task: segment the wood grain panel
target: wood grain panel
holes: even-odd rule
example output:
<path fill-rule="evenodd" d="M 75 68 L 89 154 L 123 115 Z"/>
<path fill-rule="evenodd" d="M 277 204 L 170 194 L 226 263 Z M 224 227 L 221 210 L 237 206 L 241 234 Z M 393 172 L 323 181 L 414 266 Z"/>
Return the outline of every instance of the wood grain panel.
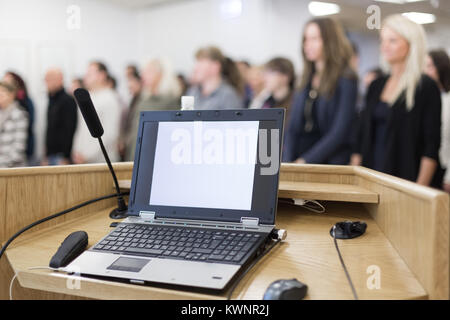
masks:
<path fill-rule="evenodd" d="M 358 186 L 347 184 L 324 183 L 308 182 L 280 181 L 279 186 L 279 191 L 278 196 L 284 198 L 297 198 L 311 200 L 316 200 L 339 201 L 346 202 L 369 203 L 378 203 L 378 194 Z"/>
<path fill-rule="evenodd" d="M 0 243 L 4 241 L 5 241 L 6 223 L 6 213 L 5 215 L 6 210 L 7 190 L 7 179 L 3 177 L 0 177 Z"/>
<path fill-rule="evenodd" d="M 282 164 L 280 175 L 281 187 L 285 181 L 324 184 L 315 191 L 321 194 L 341 184 L 343 189 L 350 185 L 379 195 L 379 204 L 365 204 L 364 209 L 357 204 L 350 205 L 344 201 L 337 205 L 331 215 L 315 216 L 320 222 L 313 223 L 307 213 L 297 215 L 297 211 L 288 210 L 280 213 L 278 222 L 290 230 L 290 240 L 300 241 L 298 246 L 288 242 L 272 253 L 276 259 L 266 258 L 246 279 L 237 293 L 238 297 L 259 299 L 263 288 L 271 280 L 294 274 L 303 274 L 314 287 L 321 288 L 317 282 L 330 283 L 341 277 L 337 263 L 329 258 L 335 256 L 328 240 L 315 238 L 334 222 L 350 218 L 364 218 L 370 222 L 370 230 L 375 230 L 374 238 L 369 237 L 350 242 L 342 242 L 352 268 L 359 278 L 359 285 L 364 297 L 381 297 L 375 292 L 364 292 L 362 267 L 371 261 L 381 261 L 387 282 L 386 298 L 403 297 L 410 298 L 426 296 L 419 288 L 418 280 L 431 299 L 449 299 L 450 278 L 449 274 L 450 232 L 449 196 L 442 192 L 361 167 Z M 113 192 L 112 181 L 106 165 L 94 165 L 13 169 L 0 169 L 0 240 L 4 241 L 6 237 L 30 222 L 88 199 Z M 54 227 L 55 229 L 79 219 L 89 219 L 95 211 L 107 215 L 103 210 L 114 205 L 113 199 L 75 212 L 34 230 L 41 233 L 43 228 Z M 131 180 L 132 163 L 114 164 L 120 180 Z M 9 281 L 3 258 L 0 262 L 0 298 L 4 298 L 4 285 Z M 22 271 L 21 281 L 25 284 L 33 278 L 33 274 L 43 271 L 30 272 Z M 328 298 L 337 293 L 330 289 L 328 296 L 312 291 L 310 298 Z M 159 292 L 154 297 L 180 297 L 179 292 Z M 49 256 L 37 257 L 30 262 L 48 262 Z M 260 278 L 259 272 L 273 272 L 273 277 Z M 33 232 L 29 231 L 17 240 L 25 239 Z M 144 297 L 144 291 L 136 293 L 136 297 Z M 313 271 L 323 266 L 324 273 Z M 107 297 L 117 297 L 121 292 L 116 292 Z M 47 246 L 47 250 L 54 252 L 57 248 Z M 65 229 L 61 236 L 66 236 L 69 229 Z M 58 246 L 61 238 L 51 244 Z M 21 250 L 17 247 L 7 255 Z M 20 254 L 30 253 L 29 247 Z M 46 248 L 33 248 L 38 252 Z M 100 233 L 107 232 L 98 226 Z M 349 298 L 346 292 L 341 298 Z M 397 271 L 408 277 L 402 278 Z M 367 215 L 358 217 L 358 212 Z M 80 228 L 88 225 L 75 225 Z M 365 248 L 366 240 L 370 247 Z M 17 270 L 23 270 L 20 265 Z M 91 298 L 98 297 L 92 294 Z"/>
<path fill-rule="evenodd" d="M 367 209 L 378 225 L 429 293 L 431 299 L 449 299 L 449 251 L 450 245 L 449 232 L 449 210 L 448 195 L 438 191 L 423 187 L 404 181 L 386 181 L 380 183 L 371 178 L 362 176 L 357 179 L 359 185 L 379 194 L 380 200 L 379 205 L 366 204 Z M 419 192 L 421 188 L 426 189 L 423 193 Z M 430 197 L 424 197 L 426 193 L 430 193 Z M 407 188 L 410 183 L 413 188 Z M 418 192 L 421 197 L 417 197 Z"/>

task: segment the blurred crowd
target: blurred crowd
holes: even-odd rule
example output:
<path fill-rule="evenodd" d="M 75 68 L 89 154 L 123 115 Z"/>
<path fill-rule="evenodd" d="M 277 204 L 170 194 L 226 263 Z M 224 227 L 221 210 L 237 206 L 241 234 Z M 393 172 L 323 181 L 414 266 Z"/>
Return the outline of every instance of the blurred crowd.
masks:
<path fill-rule="evenodd" d="M 196 64 L 188 77 L 175 73 L 169 58 L 154 58 L 141 67 L 130 64 L 123 73 L 131 98 L 127 106 L 116 90 L 116 80 L 102 61 L 91 61 L 82 78 L 73 79 L 70 88 L 64 88 L 64 73 L 58 69 L 50 69 L 45 74 L 48 102 L 44 157 L 35 159 L 34 107 L 23 79 L 15 72 L 7 72 L 0 81 L 0 167 L 13 167 L 29 165 L 54 165 L 104 162 L 101 151 L 79 115 L 73 96 L 74 89 L 82 87 L 88 90 L 104 127 L 103 141 L 113 161 L 133 161 L 140 111 L 180 109 L 180 97 L 186 95 L 195 97 L 195 110 L 232 109 L 286 108 L 286 114 L 283 151 L 283 162 L 324 164 L 361 165 L 425 185 L 450 190 L 450 60 L 445 50 L 427 51 L 426 36 L 422 27 L 400 15 L 386 17 L 379 34 L 381 61 L 380 66 L 366 73 L 360 82 L 358 78 L 358 48 L 350 42 L 341 24 L 331 18 L 316 18 L 306 23 L 301 39 L 303 67 L 300 74 L 296 71 L 292 62 L 284 57 L 275 57 L 262 65 L 253 65 L 247 61 L 235 61 L 223 53 L 220 48 L 209 46 L 198 49 L 194 57 Z"/>

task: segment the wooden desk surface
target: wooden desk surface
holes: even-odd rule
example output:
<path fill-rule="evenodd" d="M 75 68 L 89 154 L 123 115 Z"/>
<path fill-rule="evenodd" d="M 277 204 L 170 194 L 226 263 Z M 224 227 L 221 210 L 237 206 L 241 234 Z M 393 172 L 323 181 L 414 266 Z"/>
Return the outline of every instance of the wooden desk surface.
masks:
<path fill-rule="evenodd" d="M 359 204 L 326 202 L 327 214 L 312 213 L 300 208 L 283 204 L 278 208 L 277 226 L 288 230 L 287 240 L 275 248 L 254 267 L 243 279 L 233 295 L 233 299 L 261 299 L 267 286 L 275 280 L 296 278 L 309 286 L 307 299 L 353 299 L 352 293 L 338 258 L 329 230 L 335 222 L 349 219 L 366 221 L 368 225 L 367 232 L 360 238 L 349 240 L 338 240 L 343 257 L 360 299 L 425 299 L 428 295 L 363 206 Z M 50 259 L 66 236 L 73 231 L 84 230 L 89 234 L 89 247 L 110 231 L 109 224 L 113 221 L 108 218 L 109 209 L 75 219 L 50 228 L 27 233 L 19 238 L 6 253 L 9 262 L 18 276 L 19 283 L 23 287 L 90 298 L 107 299 L 223 299 L 226 295 L 211 295 L 107 281 L 83 278 L 80 289 L 67 289 L 67 280 L 71 278 L 63 274 L 44 270 L 26 270 L 30 267 L 48 265 Z M 368 277 L 367 268 L 373 264 L 380 268 L 381 288 L 369 290 L 366 284 Z"/>

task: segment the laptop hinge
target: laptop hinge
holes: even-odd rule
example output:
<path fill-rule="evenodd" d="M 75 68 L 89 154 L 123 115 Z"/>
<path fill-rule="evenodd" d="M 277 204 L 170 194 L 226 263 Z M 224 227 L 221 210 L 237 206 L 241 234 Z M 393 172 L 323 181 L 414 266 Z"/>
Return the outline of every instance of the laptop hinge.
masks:
<path fill-rule="evenodd" d="M 251 217 L 241 217 L 241 223 L 245 226 L 258 226 L 259 224 L 259 218 Z"/>
<path fill-rule="evenodd" d="M 155 220 L 155 212 L 151 211 L 140 211 L 139 214 L 140 218 L 145 221 L 151 221 Z"/>

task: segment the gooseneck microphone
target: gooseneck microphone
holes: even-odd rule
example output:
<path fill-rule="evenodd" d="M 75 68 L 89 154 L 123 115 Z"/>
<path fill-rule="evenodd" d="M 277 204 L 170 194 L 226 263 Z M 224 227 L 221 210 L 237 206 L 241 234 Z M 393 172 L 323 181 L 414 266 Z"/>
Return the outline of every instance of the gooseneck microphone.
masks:
<path fill-rule="evenodd" d="M 127 212 L 128 208 L 122 195 L 121 194 L 117 178 L 114 170 L 105 147 L 101 138 L 104 132 L 102 125 L 91 99 L 89 92 L 83 88 L 79 88 L 74 91 L 75 99 L 79 107 L 90 133 L 92 137 L 97 138 L 99 142 L 101 149 L 114 181 L 115 186 L 117 194 L 118 207 L 111 212 L 109 216 L 113 219 L 121 219 L 127 217 Z"/>

